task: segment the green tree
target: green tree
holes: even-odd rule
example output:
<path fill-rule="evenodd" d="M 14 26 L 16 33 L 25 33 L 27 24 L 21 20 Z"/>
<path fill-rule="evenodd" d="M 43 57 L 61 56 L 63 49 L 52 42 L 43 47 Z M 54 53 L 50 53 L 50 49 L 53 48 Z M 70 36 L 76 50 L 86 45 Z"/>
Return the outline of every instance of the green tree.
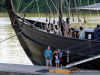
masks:
<path fill-rule="evenodd" d="M 23 13 L 37 13 L 38 11 L 37 4 L 38 1 L 39 10 L 42 14 L 43 13 L 47 11 L 48 7 L 46 1 L 46 0 L 37 0 L 37 3 L 36 1 L 36 0 L 33 0 L 35 1 L 32 0 L 21 0 L 20 4 L 20 6 L 19 6 L 19 2 L 20 0 L 12 0 L 13 2 L 14 8 L 16 13 L 17 11 L 18 10 L 19 13 L 22 11 L 33 1 L 33 2 Z M 70 1 L 70 5 L 71 7 L 75 7 L 75 1 L 76 1 L 76 4 L 79 8 L 81 5 L 84 6 L 88 5 L 88 0 L 71 0 L 67 0 L 68 4 L 69 2 Z M 62 0 L 63 2 L 62 6 L 63 4 L 62 8 L 63 6 L 63 12 L 66 13 L 66 4 L 66 0 Z M 52 11 L 55 9 L 56 10 L 53 5 L 51 1 L 51 0 L 47 0 L 49 5 Z M 4 8 L 0 6 L 0 12 L 7 12 Z M 58 8 L 57 5 L 58 4 L 57 0 L 52 0 L 54 3 L 57 8 Z M 89 0 L 89 4 L 94 4 L 94 0 Z M 0 3 L 1 1 L 4 5 L 5 4 L 5 0 L 0 0 Z M 100 0 L 95 0 L 96 3 L 100 3 Z M 18 9 L 18 5 L 19 7 L 19 11 Z M 87 9 L 86 12 L 88 11 Z"/>

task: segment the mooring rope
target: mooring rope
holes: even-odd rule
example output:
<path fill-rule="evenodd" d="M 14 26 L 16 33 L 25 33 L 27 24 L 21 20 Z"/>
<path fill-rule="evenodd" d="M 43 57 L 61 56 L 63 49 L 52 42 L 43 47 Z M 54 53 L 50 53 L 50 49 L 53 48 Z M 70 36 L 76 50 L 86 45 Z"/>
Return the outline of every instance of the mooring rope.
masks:
<path fill-rule="evenodd" d="M 1 43 L 10 39 L 18 35 L 22 33 L 23 32 L 19 32 L 18 34 L 17 32 L 17 35 L 16 34 L 12 36 L 1 41 L 0 42 Z"/>

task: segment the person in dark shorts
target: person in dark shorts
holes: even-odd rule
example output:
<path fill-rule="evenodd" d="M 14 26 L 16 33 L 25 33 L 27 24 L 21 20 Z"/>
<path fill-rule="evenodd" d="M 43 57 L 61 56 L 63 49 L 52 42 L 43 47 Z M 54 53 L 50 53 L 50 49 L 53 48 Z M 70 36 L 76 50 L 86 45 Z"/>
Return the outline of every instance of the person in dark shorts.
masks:
<path fill-rule="evenodd" d="M 60 62 L 58 50 L 56 50 L 56 52 L 55 50 L 53 54 L 55 57 L 56 69 L 58 67 L 59 69 L 59 64 Z"/>
<path fill-rule="evenodd" d="M 50 50 L 50 46 L 47 46 L 49 47 L 45 50 L 44 54 L 46 61 L 47 69 L 49 69 L 48 66 L 50 64 L 52 70 L 52 61 L 53 57 L 52 50 Z"/>
<path fill-rule="evenodd" d="M 60 49 L 58 49 L 59 57 L 60 61 L 60 65 L 62 68 L 62 52 L 61 54 Z"/>

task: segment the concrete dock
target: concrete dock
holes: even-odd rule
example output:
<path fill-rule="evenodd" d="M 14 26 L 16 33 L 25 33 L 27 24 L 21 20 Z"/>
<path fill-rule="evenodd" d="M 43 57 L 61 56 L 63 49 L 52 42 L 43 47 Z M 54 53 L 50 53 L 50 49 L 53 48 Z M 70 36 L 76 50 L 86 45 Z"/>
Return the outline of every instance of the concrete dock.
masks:
<path fill-rule="evenodd" d="M 46 69 L 46 66 L 40 66 L 26 65 L 22 65 L 14 64 L 0 63 L 0 75 L 67 75 L 65 74 L 52 73 L 48 73 L 50 72 Z M 70 75 L 100 75 L 100 70 L 89 70 L 77 69 L 79 70 L 71 74 L 67 74 Z M 53 68 L 54 68 L 54 67 L 53 66 Z"/>

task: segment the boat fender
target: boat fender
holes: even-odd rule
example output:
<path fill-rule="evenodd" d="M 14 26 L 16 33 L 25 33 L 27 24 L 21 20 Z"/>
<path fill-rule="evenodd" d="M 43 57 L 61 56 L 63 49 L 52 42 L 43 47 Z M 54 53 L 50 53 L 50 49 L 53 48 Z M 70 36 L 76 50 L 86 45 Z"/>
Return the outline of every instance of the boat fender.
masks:
<path fill-rule="evenodd" d="M 53 21 L 53 24 L 55 24 L 55 18 Z"/>
<path fill-rule="evenodd" d="M 66 23 L 70 24 L 69 23 L 69 18 L 66 18 Z"/>
<path fill-rule="evenodd" d="M 46 22 L 48 22 L 48 19 L 46 17 Z"/>

